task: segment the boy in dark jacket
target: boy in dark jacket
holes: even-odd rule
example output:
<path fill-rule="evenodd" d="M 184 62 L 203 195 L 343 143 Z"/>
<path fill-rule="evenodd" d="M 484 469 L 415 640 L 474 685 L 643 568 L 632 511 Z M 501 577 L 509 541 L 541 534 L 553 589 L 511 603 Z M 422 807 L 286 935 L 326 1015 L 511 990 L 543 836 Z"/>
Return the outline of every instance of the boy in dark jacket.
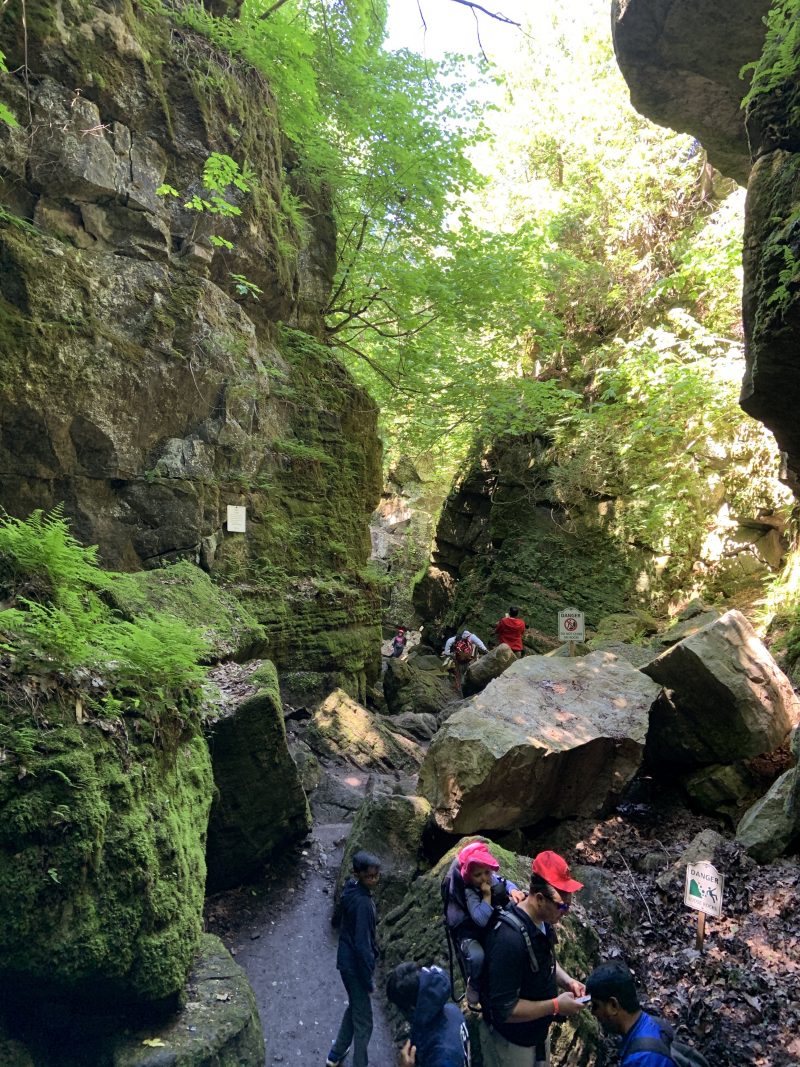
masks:
<path fill-rule="evenodd" d="M 337 956 L 337 967 L 348 995 L 348 1005 L 326 1061 L 326 1067 L 339 1067 L 353 1043 L 353 1067 L 368 1067 L 367 1049 L 373 1027 L 372 1008 L 370 996 L 373 991 L 373 974 L 378 954 L 376 939 L 376 910 L 370 889 L 376 885 L 380 875 L 380 859 L 367 852 L 358 850 L 353 857 L 352 866 L 354 878 L 349 878 L 343 889 L 341 903 L 342 913 Z"/>
<path fill-rule="evenodd" d="M 455 1004 L 450 1001 L 450 983 L 447 974 L 438 967 L 423 968 L 412 962 L 405 962 L 397 966 L 387 981 L 387 997 L 411 1022 L 411 1035 L 400 1055 L 400 1067 L 468 1067 L 470 1061 L 468 1032 L 462 1014 Z"/>

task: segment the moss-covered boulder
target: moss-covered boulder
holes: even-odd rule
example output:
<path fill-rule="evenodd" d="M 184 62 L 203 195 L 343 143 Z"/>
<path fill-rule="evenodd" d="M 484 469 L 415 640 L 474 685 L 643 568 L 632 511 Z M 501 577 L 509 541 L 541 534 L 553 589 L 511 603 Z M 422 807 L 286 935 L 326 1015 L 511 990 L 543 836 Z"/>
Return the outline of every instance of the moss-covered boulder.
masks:
<path fill-rule="evenodd" d="M 336 690 L 317 708 L 307 730 L 306 739 L 313 750 L 320 756 L 341 758 L 360 768 L 386 771 L 399 770 L 414 774 L 422 761 L 423 753 L 417 743 L 389 729 L 390 719 L 383 721 L 341 690 Z"/>
<path fill-rule="evenodd" d="M 310 829 L 311 817 L 297 767 L 288 749 L 276 670 L 267 660 L 253 676 L 258 691 L 227 713 L 206 721 L 206 732 L 211 753 L 216 791 L 209 824 L 207 849 L 208 883 L 210 889 L 226 888 L 240 883 L 256 872 L 278 846 L 301 839 Z"/>
<path fill-rule="evenodd" d="M 5 755 L 0 767 L 0 970 L 3 984 L 23 996 L 157 1002 L 182 990 L 200 936 L 205 880 L 205 837 L 212 790 L 211 766 L 196 707 L 189 701 L 126 708 L 124 713 L 90 708 L 85 693 L 57 686 L 52 679 L 32 677 L 22 680 L 5 676 L 0 704 L 0 744 Z"/>
<path fill-rule="evenodd" d="M 434 867 L 411 883 L 401 903 L 379 919 L 379 935 L 385 970 L 389 970 L 404 960 L 413 960 L 426 966 L 435 963 L 447 970 L 448 954 L 444 923 L 442 918 L 441 881 L 458 852 L 475 837 L 463 838 L 437 862 Z M 578 902 L 572 913 L 559 927 L 558 958 L 563 967 L 576 978 L 584 978 L 596 964 L 599 947 L 598 939 Z M 564 1061 L 580 1067 L 591 1063 L 596 1045 L 596 1027 L 588 1012 L 578 1016 L 576 1021 L 554 1026 L 554 1062 L 559 1062 L 559 1053 L 569 1049 L 569 1059 Z M 501 864 L 501 873 L 526 890 L 530 879 L 530 858 L 517 856 L 488 840 L 491 852 Z M 477 1033 L 473 1032 L 473 1051 L 477 1045 Z"/>
<path fill-rule="evenodd" d="M 396 715 L 409 713 L 437 715 L 447 704 L 460 696 L 453 687 L 452 676 L 446 671 L 440 658 L 429 654 L 412 653 L 405 659 L 389 658 L 383 677 L 383 689 L 389 713 Z"/>
<path fill-rule="evenodd" d="M 381 860 L 381 879 L 373 891 L 380 912 L 387 911 L 399 904 L 416 875 L 426 866 L 422 852 L 422 837 L 431 815 L 430 805 L 422 797 L 398 795 L 375 795 L 364 800 L 355 817 L 345 849 L 336 888 L 337 898 L 347 878 L 351 873 L 353 854 L 362 849 L 375 855 Z"/>
<path fill-rule="evenodd" d="M 244 972 L 216 936 L 203 934 L 199 953 L 189 976 L 186 1001 L 180 1012 L 171 1018 L 168 1024 L 135 1031 L 113 1042 L 109 1067 L 264 1067 L 264 1039 L 255 997 Z"/>
<path fill-rule="evenodd" d="M 108 585 L 107 594 L 125 618 L 150 617 L 167 614 L 179 618 L 202 633 L 209 645 L 208 660 L 236 659 L 241 660 L 257 658 L 263 654 L 267 641 L 263 628 L 242 601 L 213 581 L 206 572 L 188 561 L 155 570 L 119 575 Z"/>

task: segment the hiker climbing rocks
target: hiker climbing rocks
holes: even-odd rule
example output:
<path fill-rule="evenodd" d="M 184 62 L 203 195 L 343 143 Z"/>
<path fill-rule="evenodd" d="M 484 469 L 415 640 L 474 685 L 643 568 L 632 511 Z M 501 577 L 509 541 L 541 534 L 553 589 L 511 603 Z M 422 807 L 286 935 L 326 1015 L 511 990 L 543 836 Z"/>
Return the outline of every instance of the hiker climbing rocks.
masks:
<path fill-rule="evenodd" d="M 480 1025 L 481 1045 L 486 1067 L 533 1067 L 549 1063 L 549 1026 L 556 1017 L 577 1015 L 584 1007 L 575 999 L 586 994 L 583 984 L 570 976 L 555 962 L 555 927 L 570 909 L 572 894 L 582 888 L 582 884 L 571 878 L 566 861 L 555 852 L 541 852 L 533 861 L 529 893 L 521 903 L 512 905 L 500 912 L 488 935 L 482 992 L 485 1016 Z"/>
<path fill-rule="evenodd" d="M 505 643 L 515 654 L 519 659 L 523 650 L 523 636 L 526 626 L 524 620 L 519 617 L 519 607 L 511 606 L 504 617 L 497 622 L 494 629 L 500 643 Z"/>
<path fill-rule="evenodd" d="M 353 857 L 352 865 L 353 875 L 344 886 L 341 902 L 342 912 L 337 957 L 337 966 L 348 996 L 348 1005 L 326 1061 L 326 1067 L 339 1067 L 353 1043 L 353 1067 L 368 1067 L 367 1049 L 373 1027 L 372 1007 L 370 997 L 374 989 L 373 976 L 378 954 L 376 938 L 376 910 L 371 890 L 378 882 L 380 875 L 380 859 L 365 851 L 357 851 Z"/>
<path fill-rule="evenodd" d="M 708 1062 L 702 1054 L 680 1041 L 675 1040 L 672 1028 L 664 1020 L 651 1016 L 641 1008 L 632 974 L 623 963 L 604 963 L 594 970 L 587 980 L 586 989 L 591 998 L 591 1010 L 605 1030 L 620 1037 L 620 1067 L 674 1067 L 678 1063 L 684 1067 L 708 1067 Z"/>
<path fill-rule="evenodd" d="M 403 962 L 394 969 L 387 982 L 387 997 L 406 1017 L 411 1023 L 410 1037 L 400 1054 L 400 1067 L 469 1067 L 469 1038 L 463 1014 L 450 999 L 450 982 L 446 973 L 437 967 L 423 967 L 413 962 Z"/>
<path fill-rule="evenodd" d="M 466 993 L 468 1006 L 473 1010 L 478 1010 L 480 1003 L 480 980 L 484 964 L 483 942 L 496 908 L 505 906 L 510 900 L 519 904 L 526 895 L 513 883 L 497 875 L 500 865 L 483 842 L 477 841 L 468 845 L 460 851 L 447 873 L 443 882 L 442 892 L 447 929 L 457 952 L 467 983 Z"/>
<path fill-rule="evenodd" d="M 483 653 L 487 652 L 486 646 L 476 635 L 465 629 L 459 634 L 454 635 L 447 640 L 444 647 L 443 654 L 447 666 L 452 665 L 454 673 L 454 688 L 461 694 L 462 678 L 462 673 L 475 657 L 478 649 Z"/>
<path fill-rule="evenodd" d="M 391 658 L 397 658 L 401 657 L 406 648 L 407 640 L 407 634 L 404 627 L 398 627 L 395 635 L 392 641 L 392 647 Z"/>

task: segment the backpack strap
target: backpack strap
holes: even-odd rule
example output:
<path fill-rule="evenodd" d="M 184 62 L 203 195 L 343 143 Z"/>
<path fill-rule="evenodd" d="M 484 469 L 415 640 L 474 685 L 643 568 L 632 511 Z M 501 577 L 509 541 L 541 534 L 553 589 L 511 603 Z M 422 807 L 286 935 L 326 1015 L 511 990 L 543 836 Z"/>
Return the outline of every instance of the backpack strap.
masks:
<path fill-rule="evenodd" d="M 624 1064 L 630 1055 L 640 1052 L 651 1052 L 656 1053 L 674 1062 L 672 1058 L 670 1045 L 660 1038 L 650 1037 L 642 1037 L 633 1040 L 626 1049 L 622 1063 Z"/>
<path fill-rule="evenodd" d="M 525 943 L 533 973 L 539 972 L 539 962 L 535 954 L 531 940 L 527 930 L 523 922 L 513 912 L 503 909 L 498 912 L 498 922 L 502 922 L 516 930 L 522 937 Z"/>

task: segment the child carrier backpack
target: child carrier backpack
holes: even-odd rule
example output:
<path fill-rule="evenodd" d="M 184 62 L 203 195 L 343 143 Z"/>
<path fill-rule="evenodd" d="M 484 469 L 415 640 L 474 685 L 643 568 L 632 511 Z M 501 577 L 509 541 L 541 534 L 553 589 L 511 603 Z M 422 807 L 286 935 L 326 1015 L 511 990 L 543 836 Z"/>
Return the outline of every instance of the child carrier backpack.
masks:
<path fill-rule="evenodd" d="M 661 1034 L 661 1038 L 649 1037 L 635 1038 L 627 1047 L 622 1062 L 622 1067 L 631 1055 L 640 1052 L 653 1052 L 669 1058 L 678 1067 L 710 1067 L 708 1060 L 698 1051 L 687 1044 L 675 1038 L 674 1032 L 670 1024 L 661 1018 L 653 1018 L 654 1022 L 658 1024 Z"/>
<path fill-rule="evenodd" d="M 460 999 L 456 996 L 454 975 L 453 958 L 455 952 L 463 980 L 466 986 L 466 975 L 464 966 L 454 934 L 448 921 L 448 907 L 451 902 L 455 903 L 465 916 L 469 915 L 466 897 L 466 887 L 462 878 L 457 856 L 451 864 L 441 883 L 440 889 L 442 901 L 443 918 L 448 946 L 449 968 L 452 998 L 456 1001 Z M 510 899 L 506 878 L 500 878 L 497 884 L 492 886 L 491 902 L 497 916 L 501 913 L 501 909 L 507 905 Z"/>
<path fill-rule="evenodd" d="M 472 659 L 474 650 L 471 640 L 461 637 L 455 641 L 452 651 L 453 658 L 456 663 L 462 664 L 469 663 Z"/>

